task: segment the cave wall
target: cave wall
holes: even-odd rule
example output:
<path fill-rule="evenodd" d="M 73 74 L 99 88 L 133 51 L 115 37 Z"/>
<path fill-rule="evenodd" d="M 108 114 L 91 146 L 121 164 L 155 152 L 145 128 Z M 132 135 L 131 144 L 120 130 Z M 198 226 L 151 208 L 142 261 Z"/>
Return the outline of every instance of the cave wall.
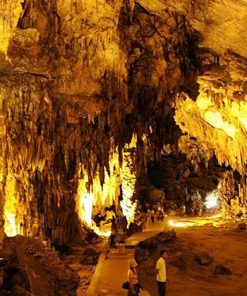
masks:
<path fill-rule="evenodd" d="M 218 15 L 223 6 L 216 1 L 208 1 L 206 7 L 199 1 L 143 1 L 115 1 L 105 0 L 83 1 L 71 0 L 23 1 L 12 0 L 0 3 L 0 126 L 1 148 L 0 168 L 1 178 L 1 218 L 12 235 L 18 233 L 49 238 L 60 243 L 66 243 L 82 237 L 81 221 L 78 215 L 78 186 L 83 183 L 82 191 L 93 190 L 97 178 L 97 184 L 103 185 L 107 176 L 123 171 L 124 153 L 129 149 L 135 149 L 129 169 L 137 188 L 145 171 L 149 160 L 158 160 L 164 143 L 169 142 L 172 136 L 166 137 L 172 130 L 168 118 L 173 116 L 176 105 L 176 121 L 182 131 L 198 139 L 199 146 L 212 136 L 205 135 L 200 138 L 203 126 L 198 130 L 193 124 L 205 112 L 196 110 L 183 124 L 184 111 L 187 107 L 183 105 L 188 99 L 193 106 L 199 93 L 208 92 L 213 87 L 212 93 L 216 93 L 226 84 L 217 85 L 222 79 L 215 74 L 219 69 L 213 70 L 206 66 L 220 61 L 220 66 L 230 59 L 231 74 L 238 68 L 245 74 L 245 52 L 243 45 L 244 39 L 234 32 L 227 40 L 218 37 L 237 19 L 237 29 L 242 32 L 244 14 L 238 15 L 237 10 L 246 8 L 245 3 L 237 5 L 233 0 L 227 8 L 235 10 L 231 20 L 222 20 L 222 26 L 218 26 Z M 114 197 L 101 199 L 101 193 L 99 189 L 96 203 L 103 207 L 114 201 Z M 241 74 L 230 83 L 235 91 L 235 82 L 240 81 L 241 93 L 246 75 Z M 228 163 L 235 169 L 243 170 L 242 158 Z M 116 201 L 122 179 L 115 177 L 114 193 Z M 227 161 L 227 154 L 217 153 L 220 164 Z M 117 163 L 110 166 L 111 160 L 117 150 Z M 135 136 L 135 147 L 127 148 Z M 189 157 L 191 150 L 180 148 Z M 214 141 L 218 139 L 217 132 L 212 132 Z M 213 101 L 215 108 L 222 103 Z M 176 144 L 178 139 L 171 139 Z M 222 136 L 225 142 L 227 136 Z"/>
<path fill-rule="evenodd" d="M 5 47 L 1 49 L 1 79 L 0 83 L 2 124 L 1 133 L 1 147 L 2 203 L 6 226 L 12 234 L 20 233 L 25 235 L 47 237 L 62 243 L 66 243 L 76 238 L 80 238 L 80 223 L 76 210 L 76 199 L 79 179 L 87 175 L 86 187 L 89 191 L 93 186 L 95 176 L 98 175 L 102 186 L 107 172 L 111 174 L 109 164 L 112 151 L 117 148 L 121 152 L 136 133 L 136 152 L 135 165 L 130 169 L 136 171 L 136 178 L 145 171 L 147 158 L 158 158 L 165 135 L 162 125 L 165 105 L 169 112 L 169 101 L 188 80 L 192 81 L 190 71 L 194 72 L 188 52 L 187 42 L 192 38 L 193 31 L 188 25 L 183 15 L 167 11 L 163 18 L 151 14 L 144 8 L 137 4 L 118 1 L 91 1 L 90 4 L 77 1 L 23 1 L 14 1 L 10 3 L 1 3 L 1 19 L 4 24 L 2 30 Z M 123 162 L 120 154 L 119 163 Z"/>

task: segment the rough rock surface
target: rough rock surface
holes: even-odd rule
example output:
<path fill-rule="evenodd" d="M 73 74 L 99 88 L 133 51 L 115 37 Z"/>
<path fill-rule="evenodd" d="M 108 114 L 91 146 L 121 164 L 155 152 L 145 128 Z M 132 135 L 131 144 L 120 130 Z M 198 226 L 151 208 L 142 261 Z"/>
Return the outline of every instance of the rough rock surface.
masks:
<path fill-rule="evenodd" d="M 76 273 L 63 263 L 52 249 L 45 247 L 40 241 L 20 236 L 16 236 L 15 238 L 6 238 L 4 241 L 4 248 L 1 252 L 1 256 L 3 259 L 1 262 L 1 267 L 3 282 L 0 289 L 3 294 L 8 292 L 12 295 L 41 295 L 39 296 L 47 295 L 51 296 L 60 295 L 76 295 L 76 290 L 79 283 L 79 279 Z M 23 289 L 23 294 L 19 293 Z M 19 290 L 18 294 L 15 289 Z"/>
<path fill-rule="evenodd" d="M 94 191 L 94 202 L 103 207 L 116 202 L 120 191 L 119 186 L 126 179 L 121 170 L 124 160 L 130 172 L 135 175 L 133 188 L 138 192 L 150 160 L 160 160 L 163 144 L 171 144 L 175 155 L 180 151 L 184 152 L 198 173 L 199 163 L 208 164 L 212 158 L 228 172 L 222 177 L 222 194 L 227 191 L 228 181 L 230 177 L 231 191 L 238 203 L 232 213 L 239 212 L 245 205 L 246 177 L 246 130 L 247 126 L 246 107 L 246 67 L 247 63 L 246 28 L 247 1 L 186 0 L 180 1 L 145 0 L 127 1 L 94 0 L 90 1 L 68 0 L 29 1 L 11 0 L 0 3 L 0 193 L 2 197 L 0 204 L 0 218 L 4 223 L 4 229 L 7 235 L 22 234 L 28 236 L 46 237 L 59 244 L 82 239 L 81 222 L 85 222 L 85 217 L 80 216 L 81 200 L 78 196 L 79 183 L 87 193 Z M 102 186 L 109 176 L 115 175 L 115 181 L 109 184 L 113 191 L 102 199 Z M 125 151 L 130 157 L 123 158 L 121 153 L 136 134 L 136 146 Z M 112 165 L 110 161 L 116 150 L 120 151 L 118 161 Z M 230 194 L 225 200 L 225 208 L 231 207 Z M 234 170 L 243 177 L 236 180 Z M 185 177 L 189 172 L 183 171 Z"/>

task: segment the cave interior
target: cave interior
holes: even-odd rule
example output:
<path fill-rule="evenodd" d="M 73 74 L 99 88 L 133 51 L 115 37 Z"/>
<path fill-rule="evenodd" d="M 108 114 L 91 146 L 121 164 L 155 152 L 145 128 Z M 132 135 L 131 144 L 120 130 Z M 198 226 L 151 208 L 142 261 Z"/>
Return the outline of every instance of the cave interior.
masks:
<path fill-rule="evenodd" d="M 0 237 L 0 242 L 8 254 L 8 265 L 5 260 L 0 262 L 0 291 L 11 290 L 13 286 L 13 275 L 18 273 L 18 279 L 26 291 L 32 291 L 34 283 L 37 295 L 48 295 L 48 273 L 54 273 L 62 281 L 69 281 L 68 285 L 53 284 L 52 289 L 61 289 L 61 295 L 74 295 L 78 280 L 76 274 L 66 273 L 66 269 L 58 257 L 57 252 L 66 253 L 72 246 L 85 243 L 97 243 L 110 235 L 112 228 L 108 225 L 112 214 L 125 218 L 129 236 L 138 229 L 135 225 L 137 217 L 158 205 L 164 209 L 165 215 L 185 215 L 191 217 L 217 215 L 227 220 L 245 219 L 247 192 L 247 1 L 223 0 L 92 0 L 88 1 L 70 0 L 9 0 L 0 2 Z M 27 256 L 29 251 L 41 256 L 43 246 L 50 246 L 45 256 L 47 268 L 42 284 L 35 280 L 30 271 L 24 272 L 20 266 L 32 266 L 36 263 Z M 17 252 L 18 265 L 10 255 Z M 23 295 L 19 284 L 19 291 L 11 295 Z M 49 265 L 52 257 L 56 258 L 54 262 Z"/>

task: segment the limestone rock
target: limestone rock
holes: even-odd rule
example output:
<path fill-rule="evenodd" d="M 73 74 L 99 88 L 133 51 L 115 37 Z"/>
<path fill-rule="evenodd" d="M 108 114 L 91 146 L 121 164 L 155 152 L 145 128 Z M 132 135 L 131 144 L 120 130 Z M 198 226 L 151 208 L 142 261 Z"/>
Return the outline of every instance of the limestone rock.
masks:
<path fill-rule="evenodd" d="M 238 223 L 237 230 L 239 231 L 243 231 L 247 229 L 247 227 L 245 223 L 240 223 L 239 225 Z"/>
<path fill-rule="evenodd" d="M 196 255 L 194 259 L 196 259 L 194 260 L 200 264 L 200 265 L 205 266 L 206 266 L 212 263 L 213 261 L 213 259 L 207 252 L 203 252 L 203 253 Z"/>
<path fill-rule="evenodd" d="M 61 262 L 54 251 L 46 248 L 37 240 L 32 239 L 19 236 L 14 237 L 16 238 L 6 238 L 4 241 L 4 248 L 1 254 L 5 261 L 1 265 L 1 269 L 5 272 L 3 289 L 10 292 L 23 293 L 27 290 L 27 295 L 33 293 L 36 295 L 54 295 L 58 293 L 69 295 L 75 295 L 78 284 L 78 276 Z"/>
<path fill-rule="evenodd" d="M 142 249 L 146 249 L 149 251 L 151 251 L 155 249 L 159 243 L 163 243 L 164 244 L 175 240 L 176 238 L 176 233 L 173 229 L 172 231 L 162 232 L 156 235 L 141 242 L 137 245 Z"/>
<path fill-rule="evenodd" d="M 214 272 L 214 274 L 219 275 L 232 275 L 232 271 L 228 268 L 223 265 L 216 265 Z"/>
<path fill-rule="evenodd" d="M 8 236 L 22 235 L 51 240 L 54 245 L 64 246 L 72 242 L 78 242 L 85 238 L 86 224 L 93 228 L 91 216 L 100 213 L 101 209 L 119 204 L 118 197 L 122 194 L 126 206 L 125 213 L 133 220 L 133 195 L 145 180 L 150 162 L 160 161 L 164 145 L 171 145 L 173 153 L 169 153 L 176 163 L 176 158 L 180 153 L 184 153 L 194 170 L 181 166 L 181 171 L 172 173 L 170 183 L 178 195 L 180 206 L 185 199 L 187 190 L 184 179 L 188 179 L 193 173 L 200 176 L 209 163 L 215 161 L 214 168 L 221 167 L 233 176 L 231 195 L 237 200 L 236 208 L 244 212 L 246 184 L 245 180 L 247 159 L 246 138 L 247 121 L 246 112 L 246 67 L 247 63 L 246 26 L 247 7 L 245 1 L 162 0 L 114 1 L 105 0 L 83 1 L 76 0 L 62 1 L 27 1 L 11 0 L 0 3 L 0 191 L 2 198 L 0 202 L 0 220 L 4 222 L 4 230 Z M 226 175 L 216 177 L 223 185 L 220 193 L 227 193 L 227 200 L 222 199 L 225 209 L 231 204 Z M 164 199 L 161 186 L 150 194 L 150 198 L 156 200 Z M 236 171 L 244 177 L 240 180 L 232 175 Z M 192 183 L 191 187 L 199 187 L 198 183 Z M 230 214 L 240 214 L 229 209 Z M 192 193 L 199 188 L 192 188 Z M 96 235 L 93 240 L 98 243 Z"/>

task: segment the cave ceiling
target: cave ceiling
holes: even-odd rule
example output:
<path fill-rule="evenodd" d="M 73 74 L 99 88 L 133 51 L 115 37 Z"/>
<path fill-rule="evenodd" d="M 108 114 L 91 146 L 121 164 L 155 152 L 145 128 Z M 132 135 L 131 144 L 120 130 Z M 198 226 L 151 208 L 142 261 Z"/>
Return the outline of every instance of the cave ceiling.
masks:
<path fill-rule="evenodd" d="M 7 212 L 12 202 L 7 196 L 14 195 L 16 203 L 20 203 L 24 209 L 9 211 L 10 225 L 12 217 L 17 215 L 28 233 L 38 233 L 43 231 L 54 239 L 65 241 L 78 231 L 78 218 L 75 212 L 76 194 L 93 188 L 96 176 L 100 187 L 110 175 L 117 171 L 120 179 L 114 179 L 114 183 L 121 183 L 121 175 L 126 169 L 122 163 L 129 162 L 129 177 L 136 171 L 136 179 L 146 168 L 146 162 L 151 159 L 158 158 L 162 147 L 175 137 L 179 149 L 193 162 L 208 161 L 214 154 L 219 164 L 245 175 L 247 158 L 246 150 L 247 116 L 247 0 L 151 0 L 92 0 L 88 1 L 70 0 L 46 0 L 42 1 L 28 0 L 0 1 L 0 152 L 1 193 L 4 198 L 0 201 L 0 208 Z M 117 188 L 113 194 L 104 197 L 105 204 L 110 205 L 114 199 L 113 195 L 120 194 Z M 174 129 L 168 118 L 174 119 L 181 132 L 173 134 Z M 133 141 L 136 145 L 135 153 L 131 150 Z M 67 227 L 65 232 L 60 229 L 66 222 Z M 31 220 L 24 219 L 23 210 Z M 84 179 L 81 184 L 78 189 L 78 179 Z M 45 229 L 40 229 L 41 224 L 45 225 Z M 116 149 L 120 155 L 115 157 Z"/>

